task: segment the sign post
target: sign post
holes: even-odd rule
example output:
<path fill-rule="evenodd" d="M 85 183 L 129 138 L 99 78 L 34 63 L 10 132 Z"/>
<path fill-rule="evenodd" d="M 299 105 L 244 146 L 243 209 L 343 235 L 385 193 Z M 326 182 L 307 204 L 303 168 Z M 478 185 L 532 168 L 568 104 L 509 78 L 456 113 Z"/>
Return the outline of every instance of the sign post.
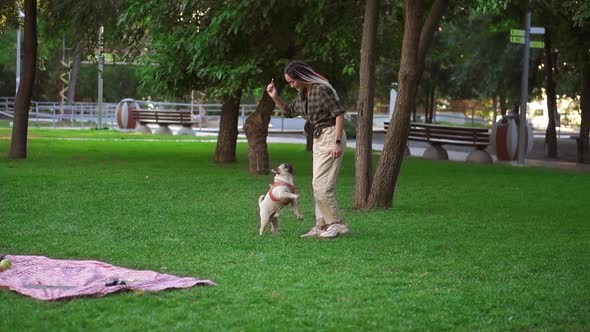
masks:
<path fill-rule="evenodd" d="M 18 95 L 18 91 L 20 83 L 21 73 L 21 32 L 20 23 L 17 32 L 16 58 L 16 82 L 15 97 L 17 93 Z M 24 18 L 24 14 L 23 12 L 19 10 L 19 21 Z"/>
<path fill-rule="evenodd" d="M 511 29 L 510 42 L 512 43 L 525 44 L 525 30 Z M 535 41 L 529 40 L 529 48 L 544 48 L 544 41 Z M 536 34 L 544 34 L 545 29 L 541 27 L 531 27 L 529 35 Z"/>
<path fill-rule="evenodd" d="M 19 84 L 20 86 L 21 66 L 21 32 L 20 25 L 17 31 L 17 40 L 16 71 L 16 90 L 15 95 L 18 94 Z"/>
<path fill-rule="evenodd" d="M 102 116 L 103 112 L 102 108 L 103 94 L 103 77 L 104 57 L 103 50 L 104 44 L 103 35 L 105 27 L 101 26 L 99 32 L 99 44 L 98 67 L 98 108 L 97 112 L 98 120 L 98 129 L 102 129 Z"/>
<path fill-rule="evenodd" d="M 521 86 L 521 102 L 519 118 L 518 152 L 518 165 L 525 165 L 527 130 L 526 113 L 527 109 L 528 93 L 529 58 L 530 52 L 530 48 L 544 48 L 544 42 L 540 41 L 530 41 L 530 34 L 545 34 L 545 27 L 531 27 L 531 13 L 528 9 L 525 19 L 525 30 L 515 29 L 510 29 L 510 42 L 515 43 L 524 44 L 523 68 Z"/>
<path fill-rule="evenodd" d="M 518 150 L 518 165 L 525 165 L 526 148 L 525 144 L 527 136 L 527 127 L 526 116 L 528 96 L 528 85 L 530 44 L 530 35 L 531 13 L 529 10 L 526 15 L 525 23 L 524 40 L 525 42 L 524 49 L 523 68 L 521 86 L 521 103 L 519 121 Z"/>

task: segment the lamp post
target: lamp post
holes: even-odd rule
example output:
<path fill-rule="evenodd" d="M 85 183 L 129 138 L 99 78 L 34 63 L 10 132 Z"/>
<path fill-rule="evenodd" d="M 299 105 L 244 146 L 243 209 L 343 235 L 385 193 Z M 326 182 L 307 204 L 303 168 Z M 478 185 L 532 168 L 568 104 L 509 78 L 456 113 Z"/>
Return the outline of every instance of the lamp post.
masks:
<path fill-rule="evenodd" d="M 20 84 L 21 68 L 21 32 L 20 23 L 17 32 L 17 40 L 16 61 L 16 81 L 15 96 L 18 92 L 18 89 Z M 23 12 L 19 10 L 19 16 L 21 19 L 25 17 Z"/>
<path fill-rule="evenodd" d="M 103 75 L 104 57 L 103 50 L 104 45 L 103 38 L 104 28 L 102 25 L 99 30 L 99 44 L 98 67 L 98 109 L 97 113 L 98 117 L 98 129 L 102 129 L 102 112 L 103 104 L 102 106 L 103 96 Z"/>
<path fill-rule="evenodd" d="M 526 117 L 528 97 L 529 62 L 531 18 L 531 12 L 528 8 L 525 19 L 524 53 L 523 60 L 523 68 L 521 84 L 521 102 L 519 118 L 518 152 L 518 165 L 525 165 L 527 131 L 527 124 Z M 533 142 L 529 142 L 528 144 L 533 144 Z M 530 0 L 529 1 L 530 6 Z"/>

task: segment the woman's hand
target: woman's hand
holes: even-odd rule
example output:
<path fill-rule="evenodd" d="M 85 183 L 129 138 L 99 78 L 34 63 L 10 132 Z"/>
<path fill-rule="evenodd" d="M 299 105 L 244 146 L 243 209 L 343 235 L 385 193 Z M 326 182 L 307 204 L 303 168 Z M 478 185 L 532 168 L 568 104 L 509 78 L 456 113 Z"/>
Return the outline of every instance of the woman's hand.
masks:
<path fill-rule="evenodd" d="M 277 95 L 277 91 L 275 88 L 274 83 L 274 79 L 271 79 L 271 82 L 267 85 L 266 90 L 270 97 L 274 99 Z"/>
<path fill-rule="evenodd" d="M 332 158 L 335 159 L 339 158 L 342 156 L 342 152 L 343 150 L 340 144 L 338 143 L 334 143 L 332 147 L 331 154 Z"/>

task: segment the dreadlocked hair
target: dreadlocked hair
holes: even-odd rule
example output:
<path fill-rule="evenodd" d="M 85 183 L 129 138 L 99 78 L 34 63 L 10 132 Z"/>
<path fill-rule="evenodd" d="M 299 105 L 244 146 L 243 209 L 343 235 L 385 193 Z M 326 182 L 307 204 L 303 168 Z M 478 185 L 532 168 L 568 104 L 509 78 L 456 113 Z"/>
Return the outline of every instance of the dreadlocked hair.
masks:
<path fill-rule="evenodd" d="M 288 75 L 292 78 L 296 80 L 300 81 L 306 84 L 320 84 L 325 86 L 329 88 L 333 93 L 336 99 L 339 100 L 338 93 L 337 95 L 336 91 L 326 78 L 319 74 L 314 70 L 310 66 L 304 62 L 299 60 L 293 60 L 287 64 L 283 72 Z"/>

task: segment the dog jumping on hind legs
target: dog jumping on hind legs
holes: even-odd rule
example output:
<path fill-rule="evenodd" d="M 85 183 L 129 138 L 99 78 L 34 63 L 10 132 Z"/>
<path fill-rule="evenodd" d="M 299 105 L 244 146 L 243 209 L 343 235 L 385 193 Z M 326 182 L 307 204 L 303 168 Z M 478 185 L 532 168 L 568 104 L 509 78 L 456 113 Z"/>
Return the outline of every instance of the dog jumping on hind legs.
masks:
<path fill-rule="evenodd" d="M 284 163 L 271 170 L 275 174 L 274 181 L 265 195 L 261 195 L 259 199 L 260 219 L 260 229 L 259 233 L 261 237 L 268 222 L 271 224 L 271 231 L 274 235 L 277 232 L 279 224 L 279 214 L 281 209 L 287 205 L 291 205 L 296 218 L 303 219 L 303 216 L 299 210 L 298 203 L 299 194 L 296 193 L 293 178 L 293 168 L 290 164 Z"/>

